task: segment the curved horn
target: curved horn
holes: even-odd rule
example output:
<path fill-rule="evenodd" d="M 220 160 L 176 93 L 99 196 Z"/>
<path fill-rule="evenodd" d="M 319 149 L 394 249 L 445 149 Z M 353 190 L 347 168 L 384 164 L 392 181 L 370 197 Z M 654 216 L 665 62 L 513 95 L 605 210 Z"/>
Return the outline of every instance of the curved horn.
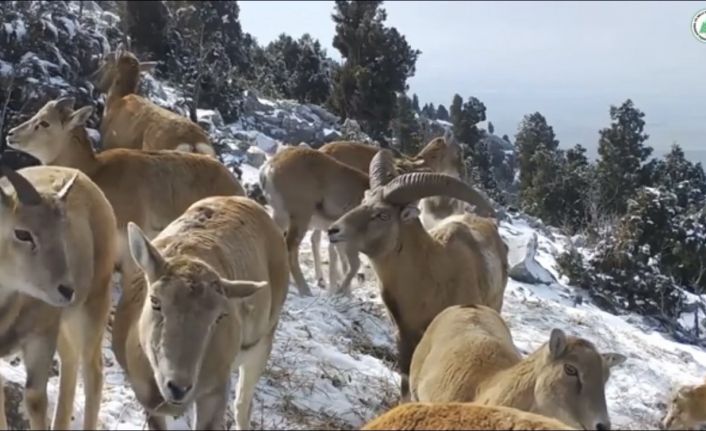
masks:
<path fill-rule="evenodd" d="M 383 192 L 383 199 L 391 203 L 405 205 L 426 197 L 437 196 L 445 196 L 461 200 L 475 206 L 477 214 L 487 217 L 495 217 L 495 211 L 487 198 L 478 191 L 458 179 L 445 174 L 416 172 L 399 176 L 386 185 Z"/>
<path fill-rule="evenodd" d="M 393 153 L 389 150 L 385 149 L 381 149 L 376 154 L 371 161 L 369 167 L 370 188 L 371 190 L 388 184 L 395 176 L 395 165 Z"/>
<path fill-rule="evenodd" d="M 19 174 L 9 167 L 3 164 L 0 168 L 0 172 L 7 177 L 8 180 L 16 191 L 17 197 L 22 204 L 30 206 L 41 204 L 42 199 L 39 193 L 36 189 L 26 178 Z"/>

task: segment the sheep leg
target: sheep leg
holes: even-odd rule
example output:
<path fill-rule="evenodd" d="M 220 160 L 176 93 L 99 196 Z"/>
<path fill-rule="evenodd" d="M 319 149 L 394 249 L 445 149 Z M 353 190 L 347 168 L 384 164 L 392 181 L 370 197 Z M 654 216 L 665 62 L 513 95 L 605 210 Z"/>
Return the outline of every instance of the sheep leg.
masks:
<path fill-rule="evenodd" d="M 250 429 L 250 416 L 252 401 L 256 385 L 264 370 L 271 351 L 274 331 L 260 340 L 257 344 L 246 351 L 241 352 L 242 358 L 241 364 L 239 368 L 239 373 L 234 411 L 235 413 L 236 429 L 241 430 Z"/>
<path fill-rule="evenodd" d="M 348 267 L 346 275 L 342 284 L 338 291 L 339 294 L 350 295 L 351 291 L 351 284 L 353 279 L 356 275 L 360 267 L 360 261 L 359 256 L 357 251 L 353 250 L 345 250 L 345 254 L 341 254 L 341 256 L 346 256 L 346 260 L 348 263 Z"/>
<path fill-rule="evenodd" d="M 153 430 L 167 430 L 166 417 L 152 414 L 148 414 L 147 421 L 148 429 Z"/>
<path fill-rule="evenodd" d="M 0 429 L 4 430 L 8 430 L 5 408 L 4 385 L 4 380 L 0 374 Z"/>
<path fill-rule="evenodd" d="M 25 408 L 29 418 L 30 428 L 40 430 L 47 429 L 47 384 L 49 377 L 53 357 L 56 350 L 58 327 L 55 327 L 51 333 L 29 338 L 22 348 L 22 354 L 25 365 L 27 377 L 24 395 Z"/>
<path fill-rule="evenodd" d="M 336 245 L 329 243 L 328 251 L 329 253 L 329 293 L 333 293 L 337 289 L 339 276 L 338 265 L 340 257 L 338 254 Z"/>
<path fill-rule="evenodd" d="M 91 319 L 84 315 L 84 327 L 81 336 L 82 373 L 85 394 L 84 429 L 97 429 L 99 413 L 102 396 L 103 380 L 102 341 L 108 318 L 109 304 L 109 297 L 107 297 L 108 301 L 105 305 L 105 312 L 96 314 L 104 314 L 99 319 Z M 91 310 L 86 310 L 86 312 L 96 312 L 97 307 Z"/>
<path fill-rule="evenodd" d="M 325 286 L 323 275 L 320 247 L 321 239 L 321 230 L 315 229 L 311 235 L 311 244 L 314 263 L 315 275 L 318 284 L 320 288 L 324 288 Z"/>
<path fill-rule="evenodd" d="M 215 390 L 211 393 L 201 397 L 196 403 L 196 430 L 221 430 L 225 429 L 224 419 L 227 405 L 227 401 L 230 390 L 229 378 L 228 383 L 222 387 Z"/>
<path fill-rule="evenodd" d="M 289 229 L 286 236 L 286 242 L 289 255 L 291 273 L 297 287 L 301 296 L 311 296 L 312 294 L 310 289 L 303 275 L 299 262 L 299 247 L 304 235 L 306 227 L 309 225 L 310 216 L 308 217 L 301 217 L 291 220 Z"/>
<path fill-rule="evenodd" d="M 60 374 L 59 393 L 54 415 L 52 430 L 69 429 L 72 416 L 76 389 L 79 361 L 77 348 L 70 341 L 75 338 L 68 335 L 63 329 L 59 336 L 58 346 L 58 351 L 60 359 Z"/>

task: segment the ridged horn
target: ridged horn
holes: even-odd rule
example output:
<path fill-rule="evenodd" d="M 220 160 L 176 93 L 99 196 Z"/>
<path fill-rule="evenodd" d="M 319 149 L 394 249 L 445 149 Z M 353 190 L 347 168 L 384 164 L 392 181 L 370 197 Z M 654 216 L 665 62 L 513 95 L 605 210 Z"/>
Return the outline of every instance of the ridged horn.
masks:
<path fill-rule="evenodd" d="M 390 150 L 384 149 L 380 149 L 376 154 L 371 161 L 369 167 L 370 188 L 371 190 L 388 184 L 395 176 L 395 163 L 393 154 Z"/>
<path fill-rule="evenodd" d="M 434 196 L 446 196 L 464 201 L 476 207 L 475 212 L 481 216 L 490 217 L 495 217 L 495 211 L 486 197 L 482 194 L 462 181 L 451 176 L 437 173 L 425 173 L 417 172 L 399 176 L 386 185 L 383 192 L 383 199 L 394 204 L 405 205 L 424 198 Z"/>
<path fill-rule="evenodd" d="M 26 178 L 19 174 L 9 167 L 5 165 L 0 165 L 0 172 L 6 177 L 13 187 L 15 189 L 18 200 L 25 205 L 32 206 L 41 204 L 42 199 L 39 193 L 36 189 Z"/>

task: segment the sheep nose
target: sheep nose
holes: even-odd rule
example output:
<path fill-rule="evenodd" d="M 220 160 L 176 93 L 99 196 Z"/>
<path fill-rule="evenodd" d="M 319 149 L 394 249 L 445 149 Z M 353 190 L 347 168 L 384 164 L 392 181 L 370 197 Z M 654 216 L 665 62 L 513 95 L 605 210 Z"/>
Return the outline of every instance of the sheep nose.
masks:
<path fill-rule="evenodd" d="M 183 400 L 190 390 L 191 390 L 193 385 L 184 386 L 180 386 L 176 384 L 171 380 L 167 382 L 167 386 L 171 393 L 172 397 L 174 401 L 179 401 Z"/>
<path fill-rule="evenodd" d="M 338 234 L 340 232 L 340 228 L 336 227 L 333 227 L 328 230 L 328 234 L 329 236 Z"/>
<path fill-rule="evenodd" d="M 608 431 L 611 429 L 610 424 L 611 423 L 598 423 L 595 425 L 595 429 L 598 431 Z"/>
<path fill-rule="evenodd" d="M 74 296 L 75 292 L 76 291 L 72 288 L 62 284 L 58 286 L 58 290 L 62 297 L 64 297 L 67 301 L 71 302 Z"/>

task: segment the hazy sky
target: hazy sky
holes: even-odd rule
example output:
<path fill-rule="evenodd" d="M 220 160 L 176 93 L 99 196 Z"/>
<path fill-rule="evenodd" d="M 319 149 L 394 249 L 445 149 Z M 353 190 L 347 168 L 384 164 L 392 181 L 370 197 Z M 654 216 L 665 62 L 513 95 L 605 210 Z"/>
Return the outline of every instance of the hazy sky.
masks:
<path fill-rule="evenodd" d="M 599 129 L 609 124 L 609 106 L 631 98 L 646 115 L 648 142 L 660 156 L 674 142 L 680 143 L 690 158 L 706 162 L 706 43 L 699 42 L 690 32 L 691 20 L 699 9 L 706 9 L 706 2 L 424 2 L 388 1 L 384 5 L 388 13 L 388 23 L 399 30 L 413 47 L 422 51 L 417 63 L 415 76 L 409 81 L 410 93 L 417 93 L 421 102 L 443 103 L 448 106 L 455 92 L 464 97 L 475 96 L 486 104 L 488 118 L 495 125 L 496 133 L 514 136 L 523 115 L 540 111 L 553 127 L 563 148 L 580 142 L 595 156 Z M 330 17 L 334 2 L 302 1 L 240 1 L 242 26 L 262 43 L 267 43 L 283 32 L 297 37 L 306 32 L 319 39 L 333 58 L 340 59 L 339 53 L 331 46 L 335 27 Z"/>

